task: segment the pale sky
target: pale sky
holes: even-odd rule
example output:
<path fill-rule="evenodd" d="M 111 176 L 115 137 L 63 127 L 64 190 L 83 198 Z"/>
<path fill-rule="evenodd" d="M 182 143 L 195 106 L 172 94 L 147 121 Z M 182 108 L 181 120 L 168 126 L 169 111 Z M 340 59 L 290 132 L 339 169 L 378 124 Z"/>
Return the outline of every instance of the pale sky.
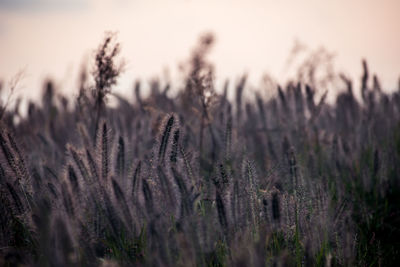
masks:
<path fill-rule="evenodd" d="M 76 91 L 77 77 L 81 64 L 90 57 L 104 36 L 104 31 L 118 31 L 118 39 L 122 45 L 122 56 L 128 63 L 127 68 L 120 80 L 117 91 L 130 93 L 133 81 L 139 77 L 146 81 L 168 68 L 173 78 L 178 76 L 178 64 L 187 59 L 200 34 L 209 30 L 216 34 L 216 44 L 209 57 L 215 63 L 217 80 L 221 81 L 229 78 L 234 81 L 245 72 L 249 73 L 250 85 L 258 86 L 263 73 L 268 73 L 281 82 L 288 77 L 283 68 L 296 38 L 314 50 L 322 45 L 329 51 L 336 53 L 335 64 L 337 70 L 343 71 L 358 81 L 361 74 L 361 58 L 367 58 L 371 73 L 377 73 L 385 89 L 392 90 L 397 86 L 400 73 L 400 1 L 394 0 L 122 0 L 0 0 L 0 79 L 6 81 L 23 68 L 25 75 L 20 91 L 25 95 L 35 96 L 45 77 L 53 77 L 64 92 Z"/>

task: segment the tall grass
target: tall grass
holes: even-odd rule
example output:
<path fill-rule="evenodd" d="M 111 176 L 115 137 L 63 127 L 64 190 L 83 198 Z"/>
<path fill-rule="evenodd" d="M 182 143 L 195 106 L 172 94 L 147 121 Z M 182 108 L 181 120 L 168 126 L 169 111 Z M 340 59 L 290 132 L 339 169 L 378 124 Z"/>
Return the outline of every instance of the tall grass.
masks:
<path fill-rule="evenodd" d="M 214 69 L 206 57 L 214 41 L 213 35 L 203 35 L 188 62 L 183 86 L 173 98 L 168 92 L 170 85 L 153 80 L 149 97 L 141 96 L 139 80 L 134 87 L 134 99 L 126 99 L 111 93 L 121 69 L 117 59 L 119 47 L 112 34 L 107 36 L 96 53 L 93 86 L 81 80 L 78 99 L 73 103 L 58 94 L 51 83 L 47 83 L 41 105 L 30 102 L 28 116 L 21 117 L 17 109 L 2 109 L 0 138 L 0 265 L 13 266 L 18 264 L 48 266 L 95 266 L 108 264 L 150 266 L 389 266 L 399 263 L 400 214 L 400 89 L 390 94 L 381 89 L 377 76 L 371 83 L 366 60 L 362 65 L 364 73 L 361 78 L 361 100 L 357 99 L 351 81 L 343 74 L 336 75 L 343 90 L 332 104 L 327 102 L 325 88 L 320 89 L 315 77 L 290 81 L 285 85 L 272 84 L 258 90 L 253 101 L 244 76 L 236 84 L 234 102 L 227 97 L 227 82 L 221 95 L 213 86 Z M 107 106 L 106 100 L 113 97 L 120 103 L 114 107 Z M 273 92 L 270 98 L 264 98 L 263 90 Z"/>

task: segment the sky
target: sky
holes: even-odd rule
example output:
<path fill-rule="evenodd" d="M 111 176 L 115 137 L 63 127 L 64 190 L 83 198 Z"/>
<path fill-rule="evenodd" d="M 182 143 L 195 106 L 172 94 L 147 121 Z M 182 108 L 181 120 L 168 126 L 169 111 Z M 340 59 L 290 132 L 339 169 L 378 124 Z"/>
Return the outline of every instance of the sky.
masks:
<path fill-rule="evenodd" d="M 134 80 L 139 79 L 147 81 L 168 71 L 174 82 L 179 75 L 178 65 L 186 60 L 201 33 L 212 31 L 216 36 L 216 43 L 209 57 L 215 64 L 217 83 L 230 78 L 234 83 L 242 73 L 249 73 L 249 86 L 259 86 L 263 74 L 267 73 L 282 83 L 289 75 L 285 68 L 290 51 L 296 39 L 311 49 L 322 47 L 335 54 L 334 63 L 337 70 L 345 73 L 358 81 L 361 74 L 361 59 L 366 58 L 372 73 L 378 74 L 385 89 L 389 91 L 396 89 L 400 73 L 400 1 L 396 0 L 218 0 L 0 0 L 0 79 L 6 82 L 22 70 L 24 74 L 19 91 L 22 95 L 35 98 L 41 90 L 44 78 L 53 78 L 60 91 L 76 94 L 78 74 L 82 65 L 86 63 L 90 67 L 90 58 L 104 36 L 104 31 L 115 31 L 122 46 L 121 55 L 127 63 L 116 90 L 121 93 L 130 94 Z"/>

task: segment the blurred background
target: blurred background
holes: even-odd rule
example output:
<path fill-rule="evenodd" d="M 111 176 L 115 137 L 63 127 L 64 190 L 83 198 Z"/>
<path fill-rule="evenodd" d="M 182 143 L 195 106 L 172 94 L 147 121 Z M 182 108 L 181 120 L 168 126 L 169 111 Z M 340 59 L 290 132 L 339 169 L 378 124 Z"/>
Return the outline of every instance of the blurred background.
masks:
<path fill-rule="evenodd" d="M 127 64 L 116 89 L 119 93 L 131 95 L 133 82 L 137 79 L 147 81 L 156 76 L 171 79 L 173 84 L 180 76 L 179 65 L 188 58 L 201 33 L 214 32 L 217 41 L 208 58 L 215 64 L 217 86 L 229 78 L 234 82 L 244 73 L 248 73 L 249 86 L 259 87 L 266 72 L 276 81 L 282 83 L 290 78 L 296 66 L 292 56 L 300 51 L 316 51 L 322 47 L 331 54 L 334 70 L 343 72 L 355 80 L 356 87 L 362 72 L 361 58 L 367 59 L 371 74 L 377 73 L 384 89 L 390 91 L 397 89 L 400 72 L 400 0 L 339 0 L 331 1 L 307 0 L 152 0 L 0 0 L 0 78 L 4 85 L 22 70 L 23 75 L 17 92 L 31 98 L 37 98 L 42 89 L 44 79 L 53 78 L 59 91 L 77 94 L 77 83 L 82 66 L 86 66 L 90 71 L 93 52 L 103 39 L 105 31 L 116 31 L 122 47 L 121 55 Z"/>

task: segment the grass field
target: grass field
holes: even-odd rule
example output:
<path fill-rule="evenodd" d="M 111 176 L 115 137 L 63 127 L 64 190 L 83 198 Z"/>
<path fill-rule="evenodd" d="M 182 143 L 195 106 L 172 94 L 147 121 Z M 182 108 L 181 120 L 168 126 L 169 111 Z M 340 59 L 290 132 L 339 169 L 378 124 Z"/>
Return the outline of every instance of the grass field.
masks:
<path fill-rule="evenodd" d="M 17 105 L 12 108 L 1 105 L 0 159 L 0 266 L 7 266 L 325 266 L 395 266 L 400 260 L 400 90 L 389 94 L 380 86 L 378 78 L 369 74 L 364 60 L 361 88 L 353 88 L 351 81 L 343 75 L 335 74 L 343 89 L 332 103 L 325 100 L 327 95 L 313 75 L 316 66 L 309 63 L 297 79 L 282 85 L 272 84 L 268 87 L 249 92 L 244 75 L 235 85 L 234 99 L 227 98 L 227 87 L 215 89 L 213 65 L 205 58 L 213 43 L 213 35 L 203 35 L 186 64 L 183 85 L 171 93 L 171 84 L 158 80 L 151 81 L 149 96 L 141 96 L 142 83 L 136 82 L 132 99 L 117 96 L 112 90 L 123 67 L 119 62 L 119 47 L 113 35 L 107 35 L 103 43 L 98 47 L 90 80 L 83 74 L 77 97 L 58 95 L 51 80 L 46 83 L 41 103 L 29 103 L 27 116 L 21 116 Z M 114 107 L 107 104 L 110 98 L 118 102 Z"/>

